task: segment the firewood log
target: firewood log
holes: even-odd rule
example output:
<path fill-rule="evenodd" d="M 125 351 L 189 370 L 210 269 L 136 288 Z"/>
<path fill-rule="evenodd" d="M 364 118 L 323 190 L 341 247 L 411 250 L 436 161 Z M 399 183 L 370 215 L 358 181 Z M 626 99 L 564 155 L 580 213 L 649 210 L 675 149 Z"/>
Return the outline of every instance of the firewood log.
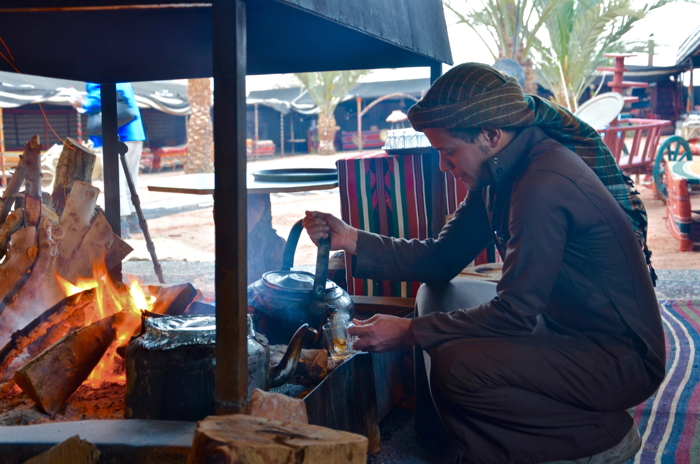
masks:
<path fill-rule="evenodd" d="M 152 313 L 174 315 L 182 315 L 197 295 L 197 291 L 192 284 L 187 283 L 185 284 L 173 285 L 160 287 L 156 296 L 156 300 L 152 309 Z"/>
<path fill-rule="evenodd" d="M 79 330 L 70 333 L 44 351 L 38 356 L 26 364 L 15 373 L 14 379 L 17 384 L 37 405 L 41 410 L 51 415 L 56 414 L 65 402 L 90 374 L 114 339 L 115 335 L 114 325 L 122 314 L 117 314 L 103 319 Z"/>
<path fill-rule="evenodd" d="M 90 278 L 93 274 L 94 264 L 105 262 L 105 258 L 114 241 L 115 235 L 106 219 L 102 213 L 98 212 L 97 216 L 89 227 L 78 247 L 74 250 L 70 256 L 61 254 L 61 247 L 63 239 L 59 245 L 58 271 L 61 276 L 71 282 L 75 282 L 79 277 Z"/>
<path fill-rule="evenodd" d="M 99 460 L 100 452 L 95 445 L 86 440 L 80 439 L 79 435 L 75 435 L 60 443 L 54 446 L 45 452 L 38 455 L 24 462 L 23 464 L 96 464 Z"/>
<path fill-rule="evenodd" d="M 213 462 L 224 464 L 240 463 L 245 464 L 267 463 L 272 464 L 300 463 L 307 464 L 364 464 L 367 459 L 367 438 L 360 435 L 313 425 L 296 424 L 239 414 L 224 416 L 210 416 L 198 423 L 187 464 L 201 464 Z"/>
<path fill-rule="evenodd" d="M 10 236 L 20 229 L 23 223 L 24 217 L 24 212 L 22 208 L 18 208 L 10 214 L 0 228 L 0 258 L 4 257 L 7 251 L 7 247 L 9 242 Z"/>
<path fill-rule="evenodd" d="M 5 260 L 0 266 L 0 301 L 6 300 L 4 299 L 13 294 L 26 279 L 28 271 L 34 262 L 38 253 L 37 238 L 37 230 L 33 227 L 24 227 L 11 236 L 11 243 Z"/>
<path fill-rule="evenodd" d="M 4 222 L 14 202 L 14 196 L 18 193 L 24 182 L 27 172 L 25 164 L 25 157 L 30 152 L 36 152 L 40 153 L 42 146 L 38 135 L 34 135 L 25 145 L 24 151 L 14 172 L 11 179 L 0 200 L 0 223 Z"/>
<path fill-rule="evenodd" d="M 26 171 L 26 189 L 24 197 L 25 226 L 38 227 L 42 209 L 41 170 L 41 144 L 38 149 L 25 150 L 23 154 Z"/>
<path fill-rule="evenodd" d="M 90 226 L 94 216 L 97 197 L 99 193 L 99 189 L 83 182 L 75 182 L 67 200 L 65 208 L 60 218 L 59 223 L 63 229 L 64 235 L 59 245 L 59 253 L 57 265 L 57 269 L 61 275 L 70 280 L 61 271 L 63 268 L 68 267 Z"/>
<path fill-rule="evenodd" d="M 0 351 L 0 373 L 4 373 L 13 360 L 31 344 L 48 332 L 47 330 L 54 327 L 61 328 L 61 322 L 76 313 L 83 314 L 95 307 L 96 299 L 96 292 L 93 288 L 65 298 L 44 312 L 21 329 L 14 332 Z M 66 326 L 64 334 L 69 330 Z"/>
<path fill-rule="evenodd" d="M 54 189 L 52 195 L 54 207 L 60 210 L 65 207 L 67 198 L 76 181 L 87 183 L 91 183 L 95 163 L 96 159 L 96 155 L 89 149 L 70 137 L 65 137 L 63 148 L 56 167 L 56 172 L 54 184 Z"/>
<path fill-rule="evenodd" d="M 65 297 L 65 293 L 54 276 L 53 268 L 57 253 L 57 241 L 63 236 L 59 224 L 52 224 L 48 217 L 42 217 L 38 231 L 39 237 L 39 249 L 38 254 L 27 280 L 13 295 L 0 303 L 0 334 L 6 333 L 20 326 L 22 321 L 26 322 L 40 315 L 42 311 L 53 306 Z"/>

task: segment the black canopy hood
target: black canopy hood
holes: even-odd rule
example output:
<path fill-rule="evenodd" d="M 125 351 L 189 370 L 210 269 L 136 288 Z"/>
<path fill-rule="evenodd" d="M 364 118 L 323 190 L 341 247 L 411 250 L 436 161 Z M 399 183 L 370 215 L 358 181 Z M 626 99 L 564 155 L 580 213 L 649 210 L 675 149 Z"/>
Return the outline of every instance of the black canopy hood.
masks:
<path fill-rule="evenodd" d="M 0 8 L 0 35 L 7 47 L 0 46 L 0 50 L 9 60 L 0 59 L 0 70 L 100 83 L 203 77 L 212 77 L 212 4 L 180 1 L 161 2 L 154 0 L 129 1 L 109 0 L 5 0 Z M 357 69 L 429 66 L 439 63 L 451 63 L 451 56 L 441 2 L 437 0 L 247 0 L 247 75 L 262 74 Z"/>

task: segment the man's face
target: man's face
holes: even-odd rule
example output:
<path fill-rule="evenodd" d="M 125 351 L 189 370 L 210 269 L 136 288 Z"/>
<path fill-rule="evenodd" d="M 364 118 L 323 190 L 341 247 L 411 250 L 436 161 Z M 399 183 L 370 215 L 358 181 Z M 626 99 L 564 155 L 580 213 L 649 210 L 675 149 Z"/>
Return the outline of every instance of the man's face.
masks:
<path fill-rule="evenodd" d="M 485 141 L 483 132 L 479 135 L 474 143 L 470 143 L 454 136 L 446 129 L 440 128 L 424 129 L 424 133 L 434 148 L 440 153 L 440 169 L 444 172 L 450 171 L 455 177 L 460 180 L 471 190 L 476 190 L 489 184 L 492 179 L 491 173 L 487 164 L 491 151 Z"/>

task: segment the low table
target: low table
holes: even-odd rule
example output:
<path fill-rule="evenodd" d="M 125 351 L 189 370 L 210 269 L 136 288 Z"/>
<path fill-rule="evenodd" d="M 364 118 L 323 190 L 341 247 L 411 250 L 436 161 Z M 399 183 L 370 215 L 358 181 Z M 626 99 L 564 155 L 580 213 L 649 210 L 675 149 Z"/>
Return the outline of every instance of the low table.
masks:
<path fill-rule="evenodd" d="M 688 185 L 700 185 L 700 159 L 688 161 L 667 161 L 665 174 L 666 178 L 666 187 L 668 191 L 668 199 L 666 203 L 666 224 L 669 231 L 679 242 L 679 251 L 693 251 L 694 245 L 690 235 L 692 220 L 692 208 L 688 189 Z"/>
<path fill-rule="evenodd" d="M 164 178 L 149 184 L 147 189 L 150 191 L 201 195 L 210 194 L 214 194 L 215 186 L 215 173 L 200 173 L 198 174 L 188 174 Z M 249 194 L 287 193 L 331 189 L 338 186 L 338 180 L 333 180 L 294 182 L 263 182 L 255 180 L 251 174 L 247 174 L 247 189 Z"/>

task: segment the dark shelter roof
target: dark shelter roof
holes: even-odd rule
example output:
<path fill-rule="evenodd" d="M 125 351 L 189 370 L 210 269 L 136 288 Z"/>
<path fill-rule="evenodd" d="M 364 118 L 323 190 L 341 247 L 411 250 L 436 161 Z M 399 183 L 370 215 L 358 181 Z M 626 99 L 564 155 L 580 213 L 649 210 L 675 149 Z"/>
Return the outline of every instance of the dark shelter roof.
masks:
<path fill-rule="evenodd" d="M 0 70 L 47 76 L 91 82 L 127 82 L 212 76 L 212 5 L 179 0 L 165 2 L 158 0 L 63 0 L 58 8 L 56 0 L 6 0 L 0 8 L 0 32 L 9 52 L 0 45 L 0 51 L 9 59 L 11 54 L 14 59 L 11 64 L 0 57 Z M 247 36 L 247 75 L 260 74 L 397 67 L 428 66 L 441 62 L 451 64 L 451 54 L 441 2 L 437 0 L 359 0 L 349 1 L 309 0 L 248 0 L 246 4 Z M 119 6 L 140 4 L 139 9 Z"/>
<path fill-rule="evenodd" d="M 29 104 L 42 103 L 47 103 L 55 105 L 70 105 L 71 87 L 79 92 L 85 92 L 85 82 L 51 78 L 6 72 L 0 72 L 0 108 L 14 108 Z M 140 108 L 151 108 L 174 115 L 184 115 L 189 114 L 190 110 L 187 98 L 187 86 L 169 81 L 155 81 L 151 82 L 136 82 L 132 84 Z"/>

